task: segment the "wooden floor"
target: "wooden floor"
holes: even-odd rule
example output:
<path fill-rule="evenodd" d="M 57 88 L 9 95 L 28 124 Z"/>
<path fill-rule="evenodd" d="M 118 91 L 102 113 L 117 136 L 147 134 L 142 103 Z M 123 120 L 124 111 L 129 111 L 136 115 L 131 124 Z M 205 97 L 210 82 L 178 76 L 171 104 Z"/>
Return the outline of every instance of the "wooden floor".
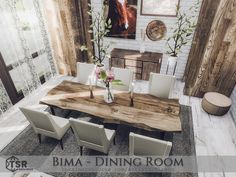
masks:
<path fill-rule="evenodd" d="M 180 98 L 180 103 L 192 107 L 193 120 L 194 126 L 194 132 L 196 151 L 197 156 L 216 155 L 236 155 L 236 127 L 230 113 L 226 114 L 225 116 L 219 117 L 212 116 L 204 112 L 201 107 L 201 99 L 187 96 L 183 96 L 183 91 L 184 83 L 180 81 L 176 81 L 175 91 L 172 96 L 174 98 Z M 30 95 L 15 105 L 2 117 L 0 117 L 0 150 L 2 149 L 9 143 L 28 125 L 27 121 L 17 107 L 33 104 L 37 104 L 42 97 L 52 88 L 59 83 L 64 80 L 73 80 L 73 77 L 63 76 L 57 76 L 53 78 Z M 235 177 L 236 173 L 224 173 L 222 168 L 222 173 L 199 173 L 199 177 Z M 135 92 L 147 93 L 148 87 L 148 82 L 144 81 L 138 81 L 135 85 Z"/>

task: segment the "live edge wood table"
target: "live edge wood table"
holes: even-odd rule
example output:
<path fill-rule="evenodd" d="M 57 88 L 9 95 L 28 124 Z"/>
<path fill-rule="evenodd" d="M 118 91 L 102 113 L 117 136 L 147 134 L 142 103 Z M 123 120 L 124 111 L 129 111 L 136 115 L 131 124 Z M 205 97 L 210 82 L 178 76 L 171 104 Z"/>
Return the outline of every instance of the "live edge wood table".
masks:
<path fill-rule="evenodd" d="M 158 130 L 164 132 L 177 132 L 181 131 L 181 123 L 179 114 L 180 112 L 180 107 L 179 103 L 177 99 L 162 99 L 146 94 L 142 94 L 134 93 L 134 106 L 130 108 L 130 93 L 121 91 L 114 91 L 115 95 L 114 103 L 109 104 L 105 103 L 103 99 L 104 92 L 104 88 L 97 87 L 93 87 L 94 98 L 90 98 L 90 93 L 89 86 L 80 84 L 75 82 L 68 81 L 64 81 L 50 91 L 48 93 L 40 102 L 41 104 L 45 104 L 51 107 L 58 107 L 62 109 L 79 111 L 93 115 L 106 122 L 106 123 L 125 124 L 135 127 L 147 130 L 152 131 Z"/>

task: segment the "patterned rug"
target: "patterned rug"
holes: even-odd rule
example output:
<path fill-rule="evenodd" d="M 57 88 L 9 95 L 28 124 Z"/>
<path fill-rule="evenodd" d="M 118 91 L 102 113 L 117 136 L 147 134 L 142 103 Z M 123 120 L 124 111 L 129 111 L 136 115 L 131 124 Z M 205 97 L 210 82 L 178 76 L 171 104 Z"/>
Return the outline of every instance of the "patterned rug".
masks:
<path fill-rule="evenodd" d="M 70 130 L 66 133 L 63 139 L 64 150 L 61 149 L 60 145 L 57 140 L 47 137 L 42 136 L 42 144 L 38 144 L 38 139 L 32 128 L 29 126 L 20 134 L 4 149 L 0 153 L 0 155 L 26 155 L 44 155 L 75 156 L 79 155 L 79 147 L 76 142 L 74 135 Z M 173 144 L 171 155 L 183 155 L 187 156 L 190 155 L 195 156 L 195 148 L 194 139 L 192 118 L 191 113 L 191 107 L 181 106 L 181 113 L 180 111 L 183 132 L 179 133 L 166 133 L 164 139 L 172 142 Z M 122 125 L 117 125 L 116 141 L 116 145 L 112 144 L 109 151 L 109 155 L 113 156 L 118 155 L 128 155 L 128 146 L 129 144 L 128 139 L 130 131 L 140 134 L 156 138 L 160 138 L 161 136 L 159 132 L 151 132 L 142 130 L 128 126 Z M 155 173 L 112 173 L 113 172 L 106 173 L 99 171 L 96 173 L 71 173 L 67 172 L 61 173 L 48 173 L 51 175 L 58 177 L 121 177 L 125 176 L 130 177 L 157 177 L 162 175 Z M 67 118 L 71 117 L 79 119 L 97 123 L 102 123 L 95 119 L 94 120 L 93 116 L 78 112 L 72 112 L 68 115 L 68 112 L 56 109 L 56 115 L 63 117 L 67 114 Z M 197 174 L 187 173 L 165 173 L 161 176 L 165 177 L 197 177 Z M 83 155 L 105 155 L 101 153 L 90 149 L 84 148 L 83 151 Z M 107 128 L 115 128 L 111 126 L 113 125 L 108 125 Z"/>

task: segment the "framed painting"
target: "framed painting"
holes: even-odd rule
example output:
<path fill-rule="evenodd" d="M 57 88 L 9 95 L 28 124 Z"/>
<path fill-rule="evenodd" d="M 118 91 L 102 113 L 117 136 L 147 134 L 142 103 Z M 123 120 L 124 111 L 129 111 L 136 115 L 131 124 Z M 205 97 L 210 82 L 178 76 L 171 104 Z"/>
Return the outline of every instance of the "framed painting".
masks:
<path fill-rule="evenodd" d="M 112 27 L 107 35 L 107 37 L 121 38 L 128 39 L 136 39 L 136 32 L 137 12 L 137 0 L 104 0 L 104 7 L 105 5 L 104 11 L 104 15 L 107 21 L 110 20 L 111 22 Z"/>
<path fill-rule="evenodd" d="M 176 9 L 178 5 L 179 7 L 180 0 L 142 0 L 141 5 L 141 15 L 156 16 L 165 16 L 176 17 L 177 15 Z"/>

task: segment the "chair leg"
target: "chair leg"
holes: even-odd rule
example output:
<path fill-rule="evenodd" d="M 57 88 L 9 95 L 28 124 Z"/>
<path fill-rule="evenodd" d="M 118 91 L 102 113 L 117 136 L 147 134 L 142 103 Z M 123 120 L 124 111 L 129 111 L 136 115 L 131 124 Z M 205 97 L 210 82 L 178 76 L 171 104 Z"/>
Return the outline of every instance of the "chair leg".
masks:
<path fill-rule="evenodd" d="M 55 112 L 53 107 L 51 106 L 50 105 L 50 110 L 52 115 L 55 115 Z"/>
<path fill-rule="evenodd" d="M 114 136 L 113 143 L 115 146 L 116 144 L 115 137 Z"/>
<path fill-rule="evenodd" d="M 60 144 L 62 151 L 64 148 L 63 147 L 63 143 L 61 138 L 60 143 Z"/>
<path fill-rule="evenodd" d="M 80 146 L 80 154 L 82 157 L 83 151 L 83 146 Z"/>
<path fill-rule="evenodd" d="M 41 134 L 38 134 L 38 138 L 40 145 L 41 143 Z"/>
<path fill-rule="evenodd" d="M 165 138 L 165 132 L 160 132 L 160 137 L 163 141 Z"/>
<path fill-rule="evenodd" d="M 67 114 L 65 115 L 65 119 L 66 118 L 70 115 L 72 111 L 70 110 L 68 110 Z"/>
<path fill-rule="evenodd" d="M 73 128 L 72 127 L 70 128 L 73 134 L 74 134 Z"/>

